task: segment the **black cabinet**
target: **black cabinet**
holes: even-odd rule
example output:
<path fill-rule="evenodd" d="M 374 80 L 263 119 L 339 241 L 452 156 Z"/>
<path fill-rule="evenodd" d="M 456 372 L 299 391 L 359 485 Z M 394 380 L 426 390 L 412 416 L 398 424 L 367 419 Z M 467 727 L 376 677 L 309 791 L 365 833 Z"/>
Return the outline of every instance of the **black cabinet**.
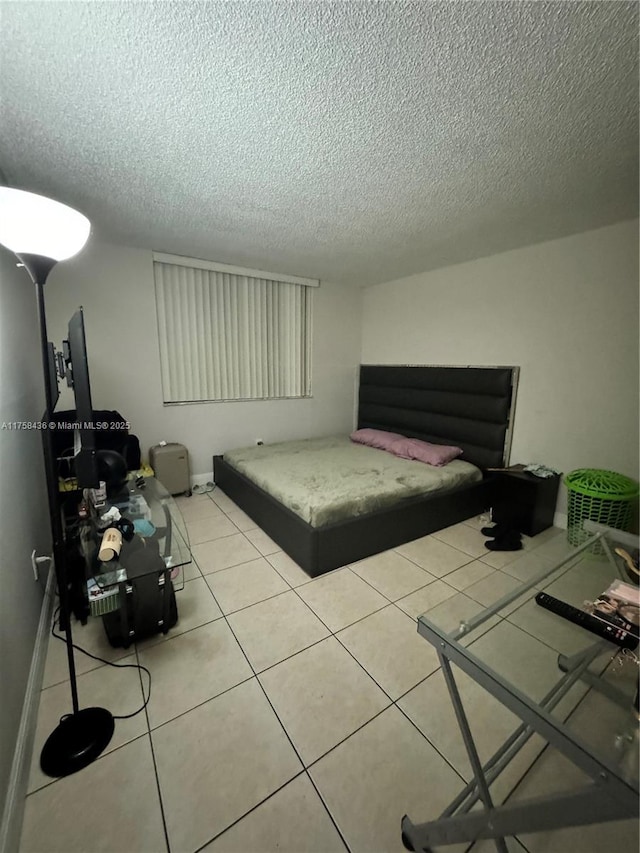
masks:
<path fill-rule="evenodd" d="M 556 502 L 560 479 L 560 474 L 547 478 L 541 478 L 524 471 L 502 471 L 495 473 L 495 480 L 493 484 L 492 520 L 496 523 L 514 528 L 530 537 L 553 525 Z"/>

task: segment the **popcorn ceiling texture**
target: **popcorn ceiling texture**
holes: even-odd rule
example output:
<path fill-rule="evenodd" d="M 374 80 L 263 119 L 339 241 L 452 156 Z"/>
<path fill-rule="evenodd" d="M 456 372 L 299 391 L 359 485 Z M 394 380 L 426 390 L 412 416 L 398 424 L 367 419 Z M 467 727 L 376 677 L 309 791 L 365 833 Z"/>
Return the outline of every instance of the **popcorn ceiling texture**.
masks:
<path fill-rule="evenodd" d="M 381 282 L 637 216 L 637 4 L 621 2 L 413 2 L 187 2 L 1 2 L 0 165 L 10 184 L 46 194 L 77 207 L 91 217 L 97 235 L 116 242 L 269 270 L 359 285 Z"/>

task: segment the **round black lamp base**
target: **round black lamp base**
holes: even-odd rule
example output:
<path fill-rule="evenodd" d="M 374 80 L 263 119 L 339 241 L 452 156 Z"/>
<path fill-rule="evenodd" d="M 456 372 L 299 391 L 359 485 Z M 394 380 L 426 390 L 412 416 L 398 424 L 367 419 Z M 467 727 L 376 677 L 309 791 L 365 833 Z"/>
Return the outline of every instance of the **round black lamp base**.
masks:
<path fill-rule="evenodd" d="M 115 727 L 113 715 L 105 709 L 97 707 L 89 707 L 81 710 L 63 719 L 48 738 L 41 752 L 40 767 L 45 774 L 54 777 L 61 777 L 69 775 L 82 769 L 94 761 L 104 750 L 111 740 Z"/>

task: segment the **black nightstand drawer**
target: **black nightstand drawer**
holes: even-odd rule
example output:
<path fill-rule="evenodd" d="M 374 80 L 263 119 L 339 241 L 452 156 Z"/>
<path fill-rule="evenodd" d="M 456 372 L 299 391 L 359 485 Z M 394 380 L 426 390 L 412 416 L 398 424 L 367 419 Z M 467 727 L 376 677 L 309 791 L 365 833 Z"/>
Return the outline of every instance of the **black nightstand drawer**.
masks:
<path fill-rule="evenodd" d="M 560 475 L 547 478 L 540 478 L 526 472 L 513 471 L 509 472 L 497 472 L 493 490 L 493 504 L 492 521 L 512 527 L 529 536 L 533 536 L 552 525 L 560 479 Z"/>

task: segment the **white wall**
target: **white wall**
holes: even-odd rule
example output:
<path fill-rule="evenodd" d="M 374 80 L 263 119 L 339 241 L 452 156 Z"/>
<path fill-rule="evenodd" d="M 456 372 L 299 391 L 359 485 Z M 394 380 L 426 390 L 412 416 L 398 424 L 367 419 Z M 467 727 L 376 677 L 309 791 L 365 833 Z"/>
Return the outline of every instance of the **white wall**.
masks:
<path fill-rule="evenodd" d="M 521 370 L 511 461 L 540 461 L 566 472 L 578 467 L 603 467 L 638 478 L 638 222 L 632 221 L 407 278 L 362 290 L 362 362 L 367 363 L 462 364 L 517 364 Z M 161 439 L 181 441 L 190 449 L 194 473 L 210 473 L 212 454 L 259 439 L 271 441 L 345 431 L 351 429 L 357 366 L 360 359 L 360 293 L 325 283 L 315 292 L 313 398 L 308 400 L 202 404 L 173 407 L 162 406 L 151 252 L 92 241 L 82 254 L 54 270 L 47 285 L 47 307 L 52 337 L 58 344 L 66 334 L 66 321 L 79 303 L 85 306 L 94 407 L 116 409 L 131 421 L 144 450 Z"/>
<path fill-rule="evenodd" d="M 521 367 L 512 451 L 512 462 L 541 462 L 565 472 L 582 467 L 606 468 L 638 479 L 638 221 L 630 221 L 563 239 L 556 240 L 368 288 L 363 293 L 362 363 L 516 365 Z"/>
<path fill-rule="evenodd" d="M 360 350 L 360 294 L 357 290 L 324 283 L 314 291 L 312 398 L 301 400 L 210 403 L 163 407 L 162 399 L 151 251 L 102 243 L 93 239 L 79 256 L 55 268 L 47 285 L 47 308 L 51 338 L 59 345 L 66 336 L 66 322 L 79 304 L 84 306 L 94 409 L 116 409 L 130 421 L 146 456 L 149 447 L 161 440 L 182 442 L 190 451 L 192 475 L 212 472 L 212 454 L 252 443 L 259 437 L 266 442 L 349 431 L 353 423 L 353 405 Z M 73 406 L 72 399 L 67 395 L 57 409 Z"/>
<path fill-rule="evenodd" d="M 31 553 L 34 548 L 40 555 L 51 554 L 51 540 L 41 436 L 39 431 L 7 428 L 11 422 L 40 421 L 45 404 L 35 289 L 27 273 L 17 268 L 15 256 L 0 248 L 0 537 L 2 544 L 0 554 L 0 741 L 0 817 L 7 791 L 30 669 L 43 598 L 43 584 L 34 580 L 31 563 Z M 4 813 L 3 828 L 19 819 L 14 815 Z M 42 582 L 46 575 L 46 567 L 42 572 Z M 17 798 L 6 801 L 15 804 Z"/>

